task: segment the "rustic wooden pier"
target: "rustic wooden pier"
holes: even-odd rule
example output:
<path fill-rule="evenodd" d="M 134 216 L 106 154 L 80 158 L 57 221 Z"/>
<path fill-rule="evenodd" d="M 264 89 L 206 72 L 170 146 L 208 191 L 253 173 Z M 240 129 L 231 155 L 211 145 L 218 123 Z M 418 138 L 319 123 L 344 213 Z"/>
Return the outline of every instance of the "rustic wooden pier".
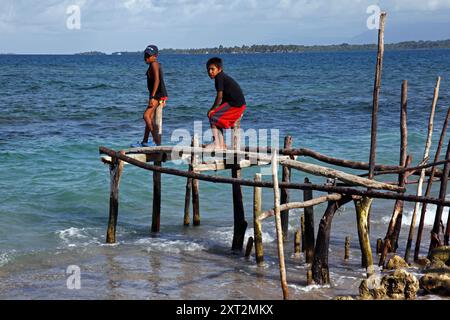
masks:
<path fill-rule="evenodd" d="M 367 271 L 369 277 L 373 272 L 373 263 L 372 245 L 369 238 L 371 205 L 375 199 L 386 199 L 395 200 L 392 216 L 384 239 L 378 239 L 375 252 L 380 255 L 378 263 L 383 266 L 388 253 L 397 251 L 404 201 L 415 203 L 412 223 L 409 231 L 405 259 L 409 258 L 414 232 L 414 222 L 421 202 L 422 207 L 413 260 L 418 260 L 423 230 L 425 212 L 427 204 L 437 204 L 435 222 L 430 237 L 430 249 L 448 243 L 450 231 L 450 218 L 445 231 L 441 221 L 444 207 L 450 206 L 450 201 L 445 199 L 450 169 L 450 142 L 447 147 L 445 159 L 440 161 L 440 154 L 443 146 L 448 140 L 445 136 L 450 115 L 450 108 L 448 109 L 433 162 L 428 164 L 433 126 L 441 78 L 437 79 L 428 122 L 428 132 L 423 159 L 419 159 L 416 166 L 410 166 L 413 161 L 407 150 L 407 82 L 403 81 L 400 108 L 400 160 L 398 165 L 376 165 L 377 123 L 378 103 L 380 93 L 384 44 L 383 37 L 386 13 L 381 13 L 380 20 L 378 51 L 374 87 L 371 134 L 371 142 L 369 163 L 335 158 L 304 148 L 293 148 L 294 142 L 293 137 L 285 137 L 283 148 L 277 149 L 241 146 L 240 123 L 236 123 L 232 131 L 232 147 L 226 150 L 209 150 L 199 144 L 197 137 L 192 138 L 191 146 L 161 146 L 142 148 L 132 148 L 118 151 L 100 146 L 101 160 L 110 167 L 111 184 L 109 216 L 106 243 L 116 242 L 116 228 L 118 217 L 120 179 L 126 163 L 153 172 L 153 206 L 151 232 L 159 232 L 161 220 L 161 176 L 167 174 L 186 178 L 183 225 L 190 225 L 190 204 L 192 201 L 193 225 L 200 226 L 200 182 L 232 184 L 234 232 L 231 248 L 236 251 L 243 251 L 245 232 L 248 224 L 245 218 L 242 190 L 242 186 L 253 187 L 253 222 L 254 236 L 247 242 L 246 258 L 254 246 L 256 263 L 261 266 L 264 262 L 264 253 L 262 237 L 263 220 L 275 216 L 281 286 L 284 299 L 289 297 L 285 266 L 284 245 L 288 237 L 289 217 L 293 209 L 305 208 L 301 224 L 295 230 L 295 254 L 299 256 L 301 251 L 305 251 L 305 262 L 311 264 L 307 272 L 307 283 L 326 284 L 330 282 L 328 256 L 332 219 L 339 208 L 353 200 L 362 260 L 361 264 Z M 263 180 L 263 176 L 257 172 L 253 180 L 242 178 L 241 171 L 249 167 L 272 166 L 271 180 Z M 303 183 L 294 183 L 292 177 L 295 171 L 323 177 L 324 184 L 312 184 L 307 177 Z M 327 205 L 315 237 L 313 207 L 323 203 Z M 273 188 L 273 207 L 262 210 L 262 188 Z M 290 202 L 289 190 L 303 190 L 303 202 Z M 165 167 L 165 162 L 185 159 L 185 170 Z M 162 107 L 158 107 L 155 119 L 161 136 L 162 132 Z M 439 197 L 431 197 L 431 184 L 440 182 Z M 388 182 L 379 180 L 386 174 L 398 174 L 398 181 Z M 364 171 L 358 175 L 331 168 L 325 165 Z M 417 193 L 406 194 L 406 184 L 417 184 Z M 230 177 L 214 175 L 207 172 L 230 170 Z M 327 164 L 321 165 L 304 162 L 299 158 L 310 158 Z M 349 258 L 350 237 L 346 237 L 345 261 Z M 411 176 L 419 176 L 419 181 L 407 181 Z M 422 185 L 427 182 L 426 193 L 422 196 Z M 277 177 L 281 168 L 282 180 Z"/>

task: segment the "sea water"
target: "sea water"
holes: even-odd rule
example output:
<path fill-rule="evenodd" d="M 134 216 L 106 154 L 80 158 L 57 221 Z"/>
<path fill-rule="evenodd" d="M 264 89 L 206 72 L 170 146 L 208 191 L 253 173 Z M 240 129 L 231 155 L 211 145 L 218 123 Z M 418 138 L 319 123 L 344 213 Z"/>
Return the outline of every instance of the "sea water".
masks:
<path fill-rule="evenodd" d="M 256 267 L 253 254 L 249 259 L 231 253 L 233 216 L 231 185 L 200 182 L 201 226 L 183 227 L 185 178 L 162 175 L 161 233 L 150 234 L 152 199 L 152 173 L 129 165 L 125 167 L 120 188 L 120 203 L 116 245 L 105 244 L 109 205 L 109 168 L 100 161 L 98 146 L 120 149 L 142 139 L 144 124 L 142 116 L 147 104 L 145 72 L 147 67 L 140 55 L 107 56 L 39 55 L 1 55 L 0 63 L 0 299 L 281 299 L 274 218 L 263 222 L 265 261 L 264 267 Z M 242 122 L 242 129 L 278 129 L 280 146 L 285 135 L 292 135 L 294 147 L 309 148 L 330 156 L 358 161 L 369 161 L 372 100 L 376 51 L 278 54 L 223 55 L 225 71 L 239 82 L 245 94 L 248 106 Z M 450 50 L 418 50 L 414 51 L 386 51 L 384 60 L 378 122 L 377 163 L 397 165 L 399 161 L 401 82 L 408 79 L 408 151 L 413 157 L 413 164 L 418 164 L 423 156 L 430 107 L 437 75 L 442 79 L 434 126 L 433 144 L 430 153 L 432 159 L 450 100 Z M 304 256 L 295 258 L 293 240 L 303 210 L 293 210 L 289 219 L 290 229 L 285 249 L 288 285 L 292 299 L 328 299 L 338 295 L 357 295 L 360 281 L 364 278 L 357 235 L 354 205 L 350 203 L 339 210 L 333 221 L 329 257 L 331 284 L 326 286 L 307 286 Z M 205 64 L 210 55 L 160 55 L 169 97 L 164 113 L 163 144 L 176 145 L 171 137 L 177 128 L 193 133 L 195 121 L 202 121 L 203 128 L 208 128 L 206 114 L 215 99 L 214 83 L 207 76 Z M 394 204 L 392 200 L 374 200 L 371 218 L 371 240 L 373 248 L 377 238 L 384 238 Z M 414 204 L 406 202 L 398 254 L 403 255 Z M 252 187 L 243 187 L 245 214 L 249 225 L 245 239 L 253 235 L 252 214 Z M 436 206 L 428 206 L 421 252 L 426 255 Z M 79 267 L 80 289 L 70 289 L 68 266 Z M 273 191 L 266 188 L 263 192 L 263 209 L 273 206 Z M 351 256 L 349 261 L 343 262 L 345 236 L 351 236 Z M 326 206 L 314 207 L 315 232 Z M 251 180 L 259 168 L 243 169 L 243 177 Z M 291 200 L 302 201 L 302 191 L 291 190 Z M 306 175 L 294 171 L 292 181 L 302 182 Z M 323 183 L 325 179 L 307 175 L 314 183 Z M 439 183 L 434 183 L 432 196 L 438 197 Z M 394 182 L 397 176 L 383 176 L 376 178 Z M 415 194 L 416 186 L 410 185 L 407 192 Z M 449 141 L 446 137 L 441 158 Z M 443 216 L 445 224 L 448 214 L 446 209 Z M 301 159 L 315 163 L 319 162 L 306 158 Z"/>

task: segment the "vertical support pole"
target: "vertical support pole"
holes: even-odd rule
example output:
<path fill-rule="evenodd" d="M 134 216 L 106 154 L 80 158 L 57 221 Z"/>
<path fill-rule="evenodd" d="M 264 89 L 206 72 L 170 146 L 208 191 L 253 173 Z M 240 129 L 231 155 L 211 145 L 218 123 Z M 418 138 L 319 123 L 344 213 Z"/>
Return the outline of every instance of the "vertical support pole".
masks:
<path fill-rule="evenodd" d="M 161 203 L 161 173 L 154 171 L 153 174 L 153 200 L 152 221 L 151 232 L 160 232 L 160 225 Z M 155 111 L 154 122 L 157 132 L 157 138 L 155 142 L 156 145 L 161 145 L 162 135 L 162 111 L 164 102 L 159 104 Z M 156 166 L 162 166 L 162 161 L 155 161 L 154 164 Z"/>
<path fill-rule="evenodd" d="M 274 210 L 276 223 L 277 241 L 280 274 L 282 291 L 283 291 L 283 299 L 288 301 L 289 295 L 286 277 L 285 262 L 284 255 L 283 238 L 281 222 L 279 185 L 278 178 L 278 164 L 277 153 L 274 149 L 272 156 L 272 170 L 274 189 Z"/>
<path fill-rule="evenodd" d="M 350 237 L 348 236 L 346 237 L 345 238 L 345 247 L 344 260 L 348 260 L 350 256 Z"/>
<path fill-rule="evenodd" d="M 253 211 L 254 233 L 255 253 L 257 265 L 262 265 L 264 258 L 262 238 L 262 223 L 259 219 L 262 212 L 262 187 L 254 187 Z M 262 177 L 261 173 L 256 173 L 253 181 L 261 181 Z"/>
<path fill-rule="evenodd" d="M 368 230 L 367 219 L 368 213 L 370 209 L 372 203 L 372 199 L 368 197 L 363 197 L 359 200 L 354 200 L 356 210 L 357 220 L 358 233 L 361 250 L 362 258 L 362 267 L 365 267 L 367 270 L 367 275 L 368 277 L 373 274 L 373 260 Z"/>
<path fill-rule="evenodd" d="M 234 222 L 234 232 L 232 244 L 232 251 L 242 251 L 244 242 L 245 232 L 247 228 L 247 223 L 245 220 L 245 215 L 244 211 L 242 189 L 239 184 L 232 184 L 233 200 Z M 233 129 L 233 150 L 236 151 L 240 150 L 240 124 L 238 120 Z M 240 161 L 240 157 L 235 151 L 232 173 L 232 178 L 241 178 Z"/>
<path fill-rule="evenodd" d="M 427 140 L 425 146 L 424 154 L 423 159 L 424 163 L 428 162 L 429 152 L 431 145 L 433 131 L 435 110 L 437 102 L 440 84 L 440 77 L 438 77 L 434 92 L 433 100 L 430 112 L 429 122 L 428 123 Z M 413 239 L 417 213 L 419 209 L 419 204 L 420 203 L 416 202 L 414 208 L 410 228 L 404 257 L 406 262 L 409 262 L 409 257 Z M 416 192 L 417 196 L 422 196 L 422 188 L 423 182 L 425 178 L 425 169 L 421 169 L 420 176 Z"/>
<path fill-rule="evenodd" d="M 305 220 L 304 218 L 305 230 L 305 251 L 306 263 L 312 263 L 314 255 L 314 239 L 315 241 L 314 232 L 314 211 L 313 206 L 304 208 Z M 306 201 L 313 199 L 313 190 L 303 190 L 303 200 Z M 305 177 L 304 182 L 306 184 L 310 184 L 309 178 Z"/>
<path fill-rule="evenodd" d="M 302 252 L 304 252 L 306 251 L 305 240 L 305 215 L 303 212 L 300 217 L 300 221 L 301 239 L 301 248 Z"/>
<path fill-rule="evenodd" d="M 287 241 L 288 234 L 289 218 L 289 210 L 283 210 L 281 213 L 281 219 L 283 234 L 283 241 Z M 291 174 L 291 168 L 284 166 L 282 168 L 282 181 L 288 183 L 290 182 Z M 289 189 L 281 188 L 281 204 L 289 203 Z M 287 150 L 291 149 L 292 145 L 292 136 L 286 136 L 284 140 L 284 149 Z"/>
<path fill-rule="evenodd" d="M 295 256 L 300 256 L 301 252 L 301 235 L 300 230 L 298 230 L 295 232 L 294 243 L 294 252 Z"/>
<path fill-rule="evenodd" d="M 418 231 L 415 247 L 414 256 L 414 261 L 417 261 L 419 259 L 420 247 L 424 224 L 426 211 L 427 207 L 427 203 L 423 203 L 421 213 Z M 445 120 L 441 132 L 440 137 L 435 155 L 434 162 L 437 162 L 439 159 L 446 132 L 447 127 L 450 116 L 450 108 L 448 108 Z M 425 194 L 425 197 L 429 197 L 431 190 L 432 185 L 436 170 L 436 167 L 433 166 L 429 178 Z"/>
<path fill-rule="evenodd" d="M 253 237 L 249 237 L 248 240 L 245 253 L 245 257 L 248 258 L 251 254 L 251 252 L 253 247 L 253 243 L 254 243 Z"/>
<path fill-rule="evenodd" d="M 445 206 L 437 205 L 436 213 L 432 231 L 431 232 L 431 239 L 430 243 L 429 252 L 433 249 L 444 244 L 443 240 L 440 235 L 441 234 L 440 229 L 443 210 Z M 439 196 L 440 200 L 444 201 L 446 196 L 448 179 L 449 177 L 450 165 L 448 161 L 444 165 L 443 173 L 441 178 L 441 182 Z M 450 139 L 447 148 L 445 160 L 450 160 Z M 448 235 L 447 240 L 448 242 Z"/>
<path fill-rule="evenodd" d="M 382 238 L 378 238 L 377 241 L 376 249 L 376 253 L 377 255 L 381 254 L 381 253 L 383 249 L 383 240 Z"/>
<path fill-rule="evenodd" d="M 199 192 L 199 180 L 197 179 L 192 179 L 192 194 L 193 216 L 193 225 L 195 226 L 199 226 L 200 224 L 200 215 Z M 191 158 L 191 163 L 192 171 L 195 172 L 198 161 L 199 156 L 193 152 Z M 200 148 L 199 147 L 199 143 L 197 135 L 194 135 L 192 143 L 192 147 L 196 149 Z"/>
<path fill-rule="evenodd" d="M 107 232 L 106 243 L 116 243 L 116 227 L 117 223 L 119 200 L 118 202 L 119 193 L 120 179 L 122 174 L 124 162 L 121 160 L 112 156 L 110 167 L 110 190 L 109 213 L 109 218 Z M 124 151 L 120 151 L 120 154 L 126 155 Z"/>
<path fill-rule="evenodd" d="M 185 197 L 184 216 L 184 226 L 189 226 L 190 222 L 190 198 L 192 190 L 192 178 L 187 178 L 186 187 Z"/>

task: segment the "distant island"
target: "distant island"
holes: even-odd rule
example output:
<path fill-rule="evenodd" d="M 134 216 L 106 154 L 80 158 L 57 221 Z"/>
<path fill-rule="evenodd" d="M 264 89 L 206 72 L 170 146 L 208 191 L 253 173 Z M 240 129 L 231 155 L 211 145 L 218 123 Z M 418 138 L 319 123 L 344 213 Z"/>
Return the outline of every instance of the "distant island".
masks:
<path fill-rule="evenodd" d="M 74 55 L 107 55 L 107 54 L 102 52 L 96 51 L 90 51 L 88 52 L 77 53 Z"/>
<path fill-rule="evenodd" d="M 341 43 L 343 44 L 331 45 L 314 45 L 310 46 L 302 45 L 261 45 L 225 47 L 221 45 L 219 47 L 207 48 L 171 49 L 173 48 L 160 49 L 160 53 L 167 54 L 221 54 L 225 53 L 232 54 L 272 53 L 292 53 L 315 52 L 353 51 L 372 51 L 377 50 L 377 44 L 355 44 Z M 419 49 L 450 49 L 450 39 L 445 40 L 431 41 L 408 41 L 396 43 L 385 44 L 385 50 L 392 50 Z M 131 55 L 142 54 L 142 51 L 134 52 L 123 51 L 121 52 L 113 52 L 112 55 Z M 94 52 L 79 53 L 83 55 L 95 55 L 100 54 L 104 55 L 105 53 L 93 51 Z"/>

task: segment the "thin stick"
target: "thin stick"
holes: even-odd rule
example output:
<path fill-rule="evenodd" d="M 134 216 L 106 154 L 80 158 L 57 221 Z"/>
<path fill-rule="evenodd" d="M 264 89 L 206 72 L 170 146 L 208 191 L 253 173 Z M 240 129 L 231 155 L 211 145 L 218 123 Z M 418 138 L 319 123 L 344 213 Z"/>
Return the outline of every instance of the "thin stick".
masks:
<path fill-rule="evenodd" d="M 255 253 L 257 265 L 261 265 L 264 260 L 264 256 L 262 238 L 262 224 L 259 218 L 261 214 L 262 209 L 262 188 L 254 186 L 254 191 L 253 213 L 254 231 Z M 254 180 L 257 181 L 261 181 L 262 177 L 261 173 L 256 173 Z"/>
<path fill-rule="evenodd" d="M 424 224 L 427 205 L 425 202 L 422 206 L 421 214 L 418 231 L 415 247 L 414 256 L 414 261 L 417 261 L 419 257 L 420 247 Z M 448 108 L 445 120 L 441 132 L 440 137 L 435 155 L 435 162 L 439 159 L 446 132 L 447 127 L 450 116 L 450 108 Z M 430 178 L 428 182 L 425 194 L 425 197 L 429 196 L 431 192 L 431 187 L 432 187 L 435 170 L 433 166 Z"/>
<path fill-rule="evenodd" d="M 434 91 L 434 95 L 429 118 L 428 127 L 427 139 L 424 152 L 423 161 L 426 161 L 429 157 L 429 152 L 431 145 L 433 129 L 434 118 L 435 112 L 439 91 L 440 82 L 441 78 L 438 76 Z M 417 212 L 419 209 L 419 203 L 416 203 L 413 212 L 412 219 L 409 232 L 405 254 L 405 261 L 408 262 L 410 253 L 416 220 Z M 425 171 L 426 170 L 422 169 L 417 188 L 417 195 L 420 196 L 422 195 L 422 188 L 423 182 L 425 178 Z"/>
<path fill-rule="evenodd" d="M 287 285 L 285 265 L 284 254 L 283 241 L 283 237 L 281 224 L 280 211 L 280 197 L 278 185 L 278 164 L 277 153 L 275 152 L 272 156 L 272 169 L 274 188 L 274 202 L 276 225 L 278 250 L 279 264 L 281 283 L 283 294 L 284 300 L 288 300 L 289 296 Z"/>
<path fill-rule="evenodd" d="M 199 185 L 199 179 L 193 179 L 192 182 L 192 195 L 193 217 L 193 225 L 195 226 L 199 226 L 200 224 L 200 212 Z M 195 172 L 195 168 L 199 161 L 198 157 L 199 156 L 193 153 L 191 155 L 191 163 L 192 171 Z M 197 135 L 194 135 L 193 139 L 192 140 L 192 144 L 193 148 L 194 148 L 198 147 L 198 143 L 199 144 Z"/>
<path fill-rule="evenodd" d="M 287 241 L 289 222 L 289 209 L 281 210 L 281 219 L 283 234 L 283 241 Z M 282 166 L 282 182 L 290 182 L 291 174 L 291 169 L 286 166 Z M 289 189 L 281 188 L 281 205 L 289 202 Z M 289 150 L 292 146 L 292 136 L 286 136 L 284 140 L 284 149 Z"/>

